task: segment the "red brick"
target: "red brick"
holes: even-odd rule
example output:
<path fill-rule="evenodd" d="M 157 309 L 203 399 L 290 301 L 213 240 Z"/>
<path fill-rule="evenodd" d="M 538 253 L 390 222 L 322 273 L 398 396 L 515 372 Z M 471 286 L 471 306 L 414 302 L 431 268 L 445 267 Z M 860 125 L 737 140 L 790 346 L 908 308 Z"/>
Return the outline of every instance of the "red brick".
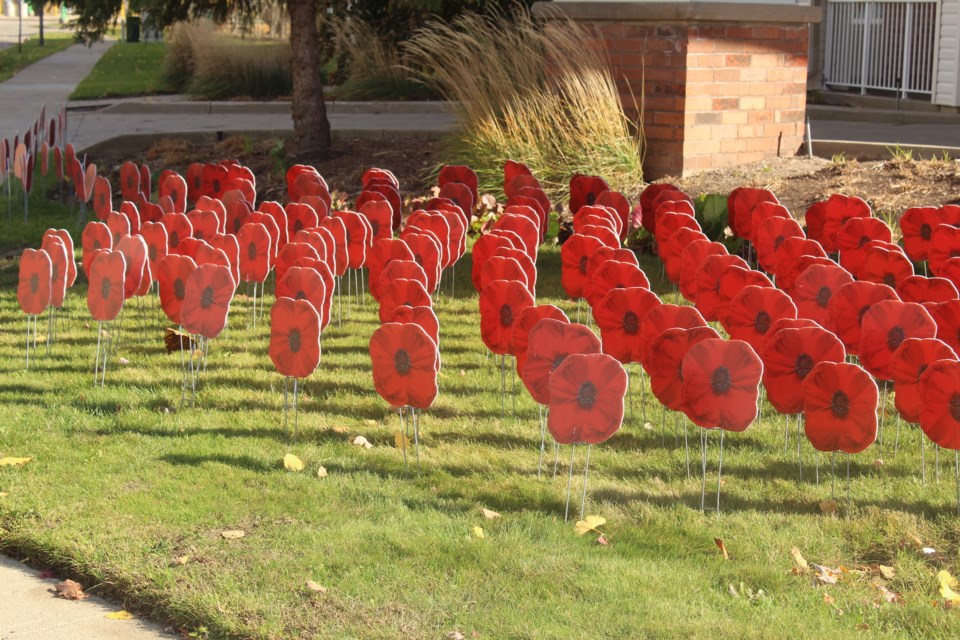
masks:
<path fill-rule="evenodd" d="M 725 55 L 724 65 L 728 67 L 747 67 L 752 65 L 752 58 L 750 55 L 738 54 Z"/>

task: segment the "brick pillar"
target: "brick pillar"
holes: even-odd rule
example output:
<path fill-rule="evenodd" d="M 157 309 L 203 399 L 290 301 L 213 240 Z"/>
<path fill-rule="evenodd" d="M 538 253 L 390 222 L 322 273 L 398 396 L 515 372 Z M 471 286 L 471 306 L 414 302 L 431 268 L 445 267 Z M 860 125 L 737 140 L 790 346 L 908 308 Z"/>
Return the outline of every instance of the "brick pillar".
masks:
<path fill-rule="evenodd" d="M 534 4 L 534 13 L 551 22 L 570 19 L 595 35 L 596 46 L 605 48 L 626 110 L 639 120 L 635 105 L 641 109 L 646 151 L 644 170 L 647 180 L 669 175 L 685 176 L 705 170 L 727 167 L 773 157 L 794 155 L 802 142 L 804 128 L 809 24 L 820 21 L 821 9 L 791 5 L 694 2 L 563 2 Z"/>

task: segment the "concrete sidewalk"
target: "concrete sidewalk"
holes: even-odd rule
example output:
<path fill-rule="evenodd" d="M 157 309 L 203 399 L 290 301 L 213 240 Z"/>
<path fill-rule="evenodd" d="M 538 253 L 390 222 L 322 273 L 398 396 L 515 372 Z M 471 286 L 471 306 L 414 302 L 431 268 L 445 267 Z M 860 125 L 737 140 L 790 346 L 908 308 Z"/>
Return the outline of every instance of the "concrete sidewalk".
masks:
<path fill-rule="evenodd" d="M 55 637 L 69 638 L 73 640 L 169 640 L 179 637 L 165 631 L 155 624 L 138 620 L 112 620 L 105 616 L 123 609 L 94 596 L 82 601 L 69 601 L 54 594 L 54 586 L 61 581 L 55 578 L 41 579 L 37 572 L 18 562 L 0 555 L 0 640 L 42 640 Z"/>

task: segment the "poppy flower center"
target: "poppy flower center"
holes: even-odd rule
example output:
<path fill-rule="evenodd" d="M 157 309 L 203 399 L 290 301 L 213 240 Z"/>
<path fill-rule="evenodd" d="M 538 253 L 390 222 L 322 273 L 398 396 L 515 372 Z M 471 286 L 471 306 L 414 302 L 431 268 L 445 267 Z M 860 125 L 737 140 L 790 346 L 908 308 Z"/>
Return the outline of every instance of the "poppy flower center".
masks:
<path fill-rule="evenodd" d="M 101 282 L 100 290 L 102 298 L 105 300 L 109 299 L 111 291 L 111 283 L 108 278 L 104 278 Z"/>
<path fill-rule="evenodd" d="M 301 230 L 304 228 L 303 223 L 302 221 L 298 220 L 293 223 L 293 231 L 296 232 Z"/>
<path fill-rule="evenodd" d="M 212 182 L 213 191 L 216 193 L 220 193 L 221 191 L 221 185 L 219 180 L 215 178 Z"/>
<path fill-rule="evenodd" d="M 183 280 L 178 278 L 173 282 L 174 293 L 177 300 L 183 300 L 185 293 L 185 286 Z"/>
<path fill-rule="evenodd" d="M 596 194 L 589 192 L 591 193 L 587 193 L 585 198 L 586 204 L 591 205 L 595 203 L 596 198 Z"/>
<path fill-rule="evenodd" d="M 857 320 L 858 326 L 861 324 L 864 314 L 869 310 L 870 306 L 871 305 L 865 305 L 859 309 Z"/>
<path fill-rule="evenodd" d="M 398 349 L 394 356 L 394 362 L 395 370 L 401 375 L 407 375 L 411 368 L 411 361 L 409 355 L 405 349 Z"/>
<path fill-rule="evenodd" d="M 373 236 L 375 239 L 379 234 L 379 230 L 380 226 L 378 222 L 376 221 L 371 220 L 370 222 Z"/>
<path fill-rule="evenodd" d="M 902 327 L 896 326 L 889 330 L 887 337 L 887 345 L 890 351 L 894 351 L 898 348 L 905 338 L 905 333 Z"/>
<path fill-rule="evenodd" d="M 202 309 L 207 309 L 213 305 L 214 299 L 214 294 L 212 286 L 207 286 L 203 291 L 201 296 L 201 300 L 200 304 Z"/>
<path fill-rule="evenodd" d="M 919 234 L 921 238 L 925 241 L 929 241 L 931 237 L 932 229 L 929 224 L 923 224 L 920 228 Z"/>
<path fill-rule="evenodd" d="M 248 259 L 255 260 L 257 255 L 257 245 L 253 242 L 248 243 Z"/>
<path fill-rule="evenodd" d="M 919 379 L 928 367 L 930 365 L 926 364 L 923 364 L 919 367 L 917 375 L 917 379 L 919 382 Z"/>
<path fill-rule="evenodd" d="M 760 311 L 755 317 L 754 326 L 755 330 L 761 335 L 766 334 L 769 329 L 771 322 L 771 318 L 768 312 L 764 311 Z"/>
<path fill-rule="evenodd" d="M 559 354 L 554 360 L 552 366 L 551 372 L 556 370 L 563 361 L 566 358 L 567 354 Z"/>
<path fill-rule="evenodd" d="M 868 236 L 862 236 L 859 240 L 858 247 L 863 247 L 866 243 L 871 241 L 873 239 Z"/>
<path fill-rule="evenodd" d="M 800 379 L 804 379 L 809 374 L 815 363 L 813 359 L 809 354 L 803 353 L 797 357 L 795 364 L 795 373 Z"/>
<path fill-rule="evenodd" d="M 577 394 L 577 402 L 579 409 L 588 410 L 592 409 L 596 401 L 597 395 L 597 387 L 590 381 L 586 381 L 581 384 Z"/>
<path fill-rule="evenodd" d="M 774 250 L 776 250 L 781 244 L 785 239 L 785 237 L 781 235 L 775 238 L 774 243 Z"/>
<path fill-rule="evenodd" d="M 845 392 L 839 390 L 834 393 L 830 407 L 832 414 L 839 419 L 845 419 L 849 413 L 850 407 L 849 398 Z"/>
<path fill-rule="evenodd" d="M 817 305 L 821 308 L 826 308 L 832 295 L 832 292 L 830 288 L 826 286 L 822 286 L 819 290 L 817 294 L 816 299 Z"/>
<path fill-rule="evenodd" d="M 36 294 L 39 289 L 39 274 L 31 274 L 29 281 L 30 286 L 30 290 L 32 294 Z"/>
<path fill-rule="evenodd" d="M 960 422 L 960 393 L 954 393 L 951 397 L 949 403 L 949 409 L 951 416 L 955 421 Z"/>
<path fill-rule="evenodd" d="M 288 340 L 289 348 L 292 353 L 298 353 L 300 349 L 301 345 L 301 335 L 299 329 L 292 329 L 288 336 Z"/>
<path fill-rule="evenodd" d="M 630 335 L 636 335 L 639 328 L 639 319 L 636 313 L 628 310 L 624 316 L 622 324 L 624 332 Z"/>
<path fill-rule="evenodd" d="M 883 278 L 884 284 L 893 288 L 896 286 L 896 279 L 893 273 L 886 273 Z"/>
<path fill-rule="evenodd" d="M 94 240 L 93 243 L 93 249 L 100 249 L 101 247 L 99 240 Z"/>
<path fill-rule="evenodd" d="M 579 272 L 584 275 L 586 275 L 587 269 L 588 260 L 587 256 L 580 257 L 579 266 Z"/>
<path fill-rule="evenodd" d="M 199 229 L 195 229 L 194 232 L 194 238 L 198 240 L 205 240 L 203 231 Z"/>
<path fill-rule="evenodd" d="M 514 319 L 512 308 L 507 304 L 501 306 L 499 314 L 500 322 L 503 327 L 508 327 L 512 326 Z"/>
<path fill-rule="evenodd" d="M 171 231 L 169 235 L 169 243 L 171 247 L 177 247 L 179 243 L 179 236 L 177 231 Z"/>
<path fill-rule="evenodd" d="M 712 390 L 715 395 L 724 395 L 729 391 L 731 384 L 731 379 L 729 370 L 725 367 L 721 366 L 713 371 L 710 382 Z"/>

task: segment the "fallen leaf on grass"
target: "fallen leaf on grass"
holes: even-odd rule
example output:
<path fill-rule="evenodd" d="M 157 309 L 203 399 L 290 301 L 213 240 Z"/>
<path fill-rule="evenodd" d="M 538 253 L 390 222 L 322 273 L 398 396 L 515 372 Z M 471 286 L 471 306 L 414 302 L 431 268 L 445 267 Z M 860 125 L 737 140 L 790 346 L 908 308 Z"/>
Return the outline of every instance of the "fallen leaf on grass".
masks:
<path fill-rule="evenodd" d="M 324 478 L 328 476 L 328 473 L 325 467 L 321 466 L 320 466 L 317 471 L 317 477 L 320 478 Z"/>
<path fill-rule="evenodd" d="M 368 419 L 363 422 L 367 425 L 374 427 L 378 426 L 379 423 L 375 420 Z"/>
<path fill-rule="evenodd" d="M 117 620 L 133 620 L 134 616 L 126 610 L 121 610 L 104 615 L 106 619 Z"/>
<path fill-rule="evenodd" d="M 602 516 L 593 515 L 589 515 L 583 520 L 577 521 L 575 524 L 575 531 L 577 535 L 583 535 L 590 531 L 597 531 L 597 533 L 602 533 L 596 530 L 596 528 L 606 523 L 606 521 Z"/>
<path fill-rule="evenodd" d="M 893 591 L 884 585 L 876 582 L 874 584 L 880 595 L 880 603 L 902 604 L 903 600 L 901 594 Z"/>
<path fill-rule="evenodd" d="M 482 528 L 478 526 L 474 526 L 472 529 L 473 534 L 478 538 L 483 539 L 485 538 L 485 534 L 483 528 Z"/>
<path fill-rule="evenodd" d="M 357 436 L 352 440 L 352 444 L 362 447 L 366 449 L 370 449 L 374 446 L 363 436 Z"/>
<path fill-rule="evenodd" d="M 73 580 L 67 579 L 55 585 L 56 593 L 61 597 L 72 600 L 82 600 L 88 597 L 80 584 Z"/>
<path fill-rule="evenodd" d="M 228 540 L 234 540 L 242 538 L 245 536 L 245 531 L 241 530 L 226 530 L 221 532 L 221 537 Z"/>
<path fill-rule="evenodd" d="M 602 534 L 600 534 L 597 540 L 598 544 L 602 545 L 603 546 L 608 546 L 609 542 L 607 538 Z"/>
<path fill-rule="evenodd" d="M 725 560 L 729 560 L 729 555 L 724 543 L 724 541 L 720 538 L 715 538 L 714 540 L 715 544 L 720 551 L 722 555 Z"/>
<path fill-rule="evenodd" d="M 446 633 L 444 637 L 448 640 L 465 640 L 465 636 L 461 632 L 457 631 L 451 631 Z"/>
<path fill-rule="evenodd" d="M 306 585 L 307 589 L 314 592 L 321 593 L 326 593 L 327 588 L 312 580 L 307 580 Z"/>
<path fill-rule="evenodd" d="M 190 555 L 184 555 L 178 556 L 173 558 L 171 562 L 171 566 L 183 566 L 189 563 L 190 559 Z"/>
<path fill-rule="evenodd" d="M 881 468 L 885 465 L 882 459 L 877 459 L 873 462 L 873 466 L 877 468 Z"/>
<path fill-rule="evenodd" d="M 9 466 L 22 466 L 26 464 L 33 459 L 29 457 L 5 457 L 0 459 L 0 467 Z"/>
<path fill-rule="evenodd" d="M 481 511 L 482 515 L 487 519 L 496 519 L 501 517 L 501 514 L 495 511 L 490 510 L 482 507 Z"/>
<path fill-rule="evenodd" d="M 649 422 L 645 422 L 643 426 L 644 430 L 649 430 L 651 431 L 655 429 L 654 425 L 653 424 Z"/>
<path fill-rule="evenodd" d="M 404 450 L 412 448 L 410 440 L 402 431 L 398 430 L 395 434 L 395 444 L 396 448 L 400 450 Z"/>
<path fill-rule="evenodd" d="M 952 606 L 960 604 L 960 595 L 953 590 L 957 585 L 957 581 L 947 570 L 941 570 L 937 573 L 937 577 L 939 584 L 940 595 Z"/>
<path fill-rule="evenodd" d="M 346 427 L 340 426 L 335 426 L 330 429 L 336 433 L 341 434 L 345 434 L 349 433 L 349 431 Z"/>
<path fill-rule="evenodd" d="M 838 581 L 837 575 L 842 572 L 817 564 L 812 565 L 816 572 L 815 579 L 819 584 L 830 585 L 836 585 Z"/>
<path fill-rule="evenodd" d="M 923 547 L 920 551 L 923 556 L 927 557 L 931 557 L 937 554 L 935 549 L 931 547 Z"/>
<path fill-rule="evenodd" d="M 120 365 L 126 366 L 130 364 L 129 360 L 125 358 L 121 357 L 117 360 Z"/>
<path fill-rule="evenodd" d="M 834 605 L 835 600 L 832 596 L 828 594 L 824 594 L 823 599 L 824 603 L 828 604 L 829 605 Z"/>
<path fill-rule="evenodd" d="M 820 502 L 819 506 L 822 514 L 830 516 L 835 515 L 837 511 L 837 504 L 836 500 L 831 499 L 827 499 Z"/>
<path fill-rule="evenodd" d="M 881 575 L 888 580 L 892 580 L 895 576 L 895 572 L 892 567 L 880 564 L 878 565 L 878 569 Z"/>
<path fill-rule="evenodd" d="M 0 498 L 5 498 L 9 496 L 8 492 L 0 492 Z"/>
<path fill-rule="evenodd" d="M 809 570 L 809 565 L 797 547 L 791 547 L 791 554 L 795 563 L 797 568 L 802 572 Z"/>
<path fill-rule="evenodd" d="M 283 457 L 283 465 L 285 469 L 295 472 L 301 472 L 304 468 L 304 463 L 298 456 L 288 453 Z"/>

